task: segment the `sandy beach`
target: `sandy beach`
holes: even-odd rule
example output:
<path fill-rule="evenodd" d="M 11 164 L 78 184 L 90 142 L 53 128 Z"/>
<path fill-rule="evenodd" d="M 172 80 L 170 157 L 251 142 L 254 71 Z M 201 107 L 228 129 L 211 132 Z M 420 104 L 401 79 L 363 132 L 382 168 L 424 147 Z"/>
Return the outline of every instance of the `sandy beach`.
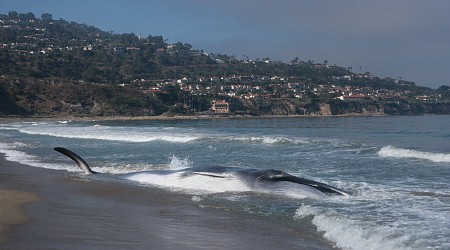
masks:
<path fill-rule="evenodd" d="M 309 235 L 297 229 L 271 221 L 266 221 L 223 209 L 201 207 L 188 195 L 94 178 L 94 179 L 78 174 L 36 168 L 7 161 L 0 155 L 0 213 L 9 219 L 0 220 L 1 249 L 215 249 L 333 249 L 332 245 L 324 240 L 318 240 L 318 235 Z"/>
<path fill-rule="evenodd" d="M 24 213 L 22 206 L 28 203 L 33 202 L 38 200 L 39 198 L 36 194 L 28 192 L 22 192 L 11 190 L 0 190 L 0 214 L 2 215 L 0 218 L 0 243 L 6 242 L 8 240 L 7 233 L 15 226 L 27 222 L 28 218 Z"/>

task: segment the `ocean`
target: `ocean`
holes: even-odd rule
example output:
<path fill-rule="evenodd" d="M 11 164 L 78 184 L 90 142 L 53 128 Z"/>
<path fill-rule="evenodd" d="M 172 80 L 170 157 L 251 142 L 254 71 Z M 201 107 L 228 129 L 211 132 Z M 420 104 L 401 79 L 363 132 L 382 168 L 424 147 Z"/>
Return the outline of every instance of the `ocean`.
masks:
<path fill-rule="evenodd" d="M 38 168 L 52 169 L 64 176 L 78 176 L 85 181 L 121 182 L 153 189 L 161 189 L 190 197 L 200 208 L 204 207 L 230 211 L 260 220 L 285 224 L 304 232 L 319 235 L 340 249 L 450 249 L 450 116 L 389 116 L 381 117 L 268 118 L 149 121 L 88 121 L 31 122 L 0 124 L 0 153 L 4 153 L 7 160 L 18 162 Z M 172 174 L 169 178 L 160 178 L 156 175 L 146 175 L 132 179 L 130 173 L 141 172 L 173 171 L 195 166 L 223 166 L 247 169 L 277 169 L 292 175 L 325 183 L 350 192 L 351 196 L 333 196 L 317 198 L 305 197 L 291 193 L 265 193 L 253 190 L 240 181 L 217 178 L 195 178 L 182 181 Z M 105 174 L 107 181 L 86 175 L 68 158 L 54 151 L 53 147 L 65 147 L 82 156 L 91 166 L 93 170 Z"/>

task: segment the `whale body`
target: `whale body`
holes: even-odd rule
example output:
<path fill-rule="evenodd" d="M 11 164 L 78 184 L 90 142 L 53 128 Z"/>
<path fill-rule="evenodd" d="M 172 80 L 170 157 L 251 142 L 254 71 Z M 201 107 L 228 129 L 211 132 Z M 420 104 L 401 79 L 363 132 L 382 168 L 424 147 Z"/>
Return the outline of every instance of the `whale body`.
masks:
<path fill-rule="evenodd" d="M 279 170 L 267 169 L 269 170 L 251 169 L 245 169 L 236 167 L 216 166 L 208 166 L 204 167 L 192 167 L 180 170 L 163 170 L 145 171 L 123 174 L 126 179 L 143 183 L 182 189 L 187 189 L 208 190 L 212 192 L 232 192 L 253 191 L 265 193 L 281 194 L 298 197 L 321 197 L 329 195 L 340 195 L 349 196 L 349 193 L 341 189 L 323 183 L 294 176 Z M 92 171 L 88 164 L 77 154 L 65 148 L 58 147 L 53 149 L 67 156 L 77 163 L 78 166 L 87 174 L 97 174 L 97 172 Z"/>

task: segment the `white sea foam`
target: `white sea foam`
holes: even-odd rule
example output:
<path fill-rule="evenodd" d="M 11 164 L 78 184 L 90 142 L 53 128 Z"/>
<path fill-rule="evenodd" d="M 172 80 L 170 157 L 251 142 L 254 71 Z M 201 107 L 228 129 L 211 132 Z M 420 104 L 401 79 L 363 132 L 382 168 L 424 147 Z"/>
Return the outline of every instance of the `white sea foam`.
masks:
<path fill-rule="evenodd" d="M 92 139 L 112 141 L 133 142 L 141 142 L 162 141 L 180 143 L 185 143 L 190 142 L 199 138 L 197 135 L 187 134 L 165 133 L 148 131 L 122 130 L 118 130 L 107 127 L 100 126 L 100 127 L 95 126 L 89 127 L 77 127 L 55 126 L 50 126 L 48 127 L 40 127 L 36 128 L 32 127 L 21 128 L 17 129 L 22 133 L 36 135 L 42 135 L 65 138 L 76 139 Z"/>
<path fill-rule="evenodd" d="M 17 124 L 12 127 L 1 127 L 0 129 L 9 130 L 16 130 L 24 134 L 37 135 L 41 135 L 64 138 L 75 139 L 91 139 L 111 141 L 134 142 L 141 142 L 162 141 L 180 143 L 186 143 L 201 139 L 208 139 L 226 141 L 233 141 L 249 143 L 258 143 L 270 145 L 275 144 L 305 144 L 314 143 L 314 141 L 307 138 L 290 138 L 282 136 L 256 136 L 222 135 L 207 133 L 202 133 L 192 129 L 185 129 L 181 130 L 171 127 L 143 127 L 137 128 L 113 127 L 96 124 L 91 126 L 83 127 L 69 125 L 69 122 L 64 121 L 56 123 L 43 123 Z"/>
<path fill-rule="evenodd" d="M 279 136 L 250 136 L 246 137 L 234 136 L 228 136 L 220 139 L 231 141 L 237 141 L 251 143 L 273 144 L 283 143 L 300 144 L 307 144 L 310 142 L 306 139 L 302 138 L 290 138 Z"/>
<path fill-rule="evenodd" d="M 393 146 L 386 146 L 382 148 L 381 148 L 378 154 L 380 157 L 384 157 L 407 158 L 412 158 L 417 159 L 428 160 L 434 162 L 441 162 L 450 163 L 450 154 L 443 153 L 439 153 L 425 152 L 415 150 L 407 149 L 397 148 Z"/>
<path fill-rule="evenodd" d="M 0 130 L 17 130 L 17 128 L 5 126 L 0 126 Z"/>
<path fill-rule="evenodd" d="M 79 171 L 78 167 L 72 165 L 64 164 L 55 164 L 45 163 L 40 161 L 39 157 L 25 153 L 25 152 L 17 150 L 15 145 L 8 144 L 4 143 L 0 143 L 0 153 L 5 154 L 5 158 L 9 161 L 17 162 L 23 164 L 35 167 L 50 169 L 60 170 L 64 170 L 72 172 L 76 172 Z"/>
<path fill-rule="evenodd" d="M 395 228 L 377 225 L 375 222 L 364 222 L 353 220 L 332 212 L 321 212 L 308 205 L 302 205 L 296 212 L 294 218 L 301 219 L 309 216 L 313 216 L 312 223 L 317 226 L 318 231 L 324 232 L 324 237 L 335 243 L 337 247 L 344 249 L 408 249 L 404 243 L 408 238 L 402 235 Z"/>
<path fill-rule="evenodd" d="M 408 187 L 382 183 L 374 184 L 362 182 L 356 182 L 345 184 L 352 190 L 358 190 L 348 199 L 332 200 L 339 203 L 337 207 L 334 203 L 327 209 L 322 206 L 312 207 L 304 207 L 297 213 L 306 215 L 318 216 L 315 223 L 321 224 L 322 231 L 327 232 L 333 237 L 339 237 L 339 231 L 348 232 L 342 229 L 347 226 L 352 230 L 361 229 L 360 236 L 352 240 L 356 243 L 346 249 L 360 249 L 366 240 L 375 241 L 371 249 L 405 249 L 409 248 L 416 249 L 450 249 L 446 240 L 450 235 L 447 229 L 450 224 L 450 210 L 448 210 L 448 192 L 435 192 L 432 186 L 427 189 L 413 185 Z M 385 242 L 377 247 L 379 239 Z M 398 247 L 385 247 L 391 244 Z M 338 246 L 346 246 L 342 244 Z"/>
<path fill-rule="evenodd" d="M 201 202 L 203 199 L 201 196 L 195 195 L 193 196 L 192 196 L 191 200 L 195 202 Z"/>
<path fill-rule="evenodd" d="M 129 174 L 133 173 L 149 171 L 170 170 L 172 171 L 185 169 L 191 167 L 192 167 L 192 161 L 189 160 L 189 158 L 180 158 L 174 155 L 169 158 L 169 164 L 153 164 L 137 163 L 127 164 L 111 162 L 103 162 L 99 163 L 93 162 L 90 165 L 93 171 L 101 173 L 116 174 Z"/>

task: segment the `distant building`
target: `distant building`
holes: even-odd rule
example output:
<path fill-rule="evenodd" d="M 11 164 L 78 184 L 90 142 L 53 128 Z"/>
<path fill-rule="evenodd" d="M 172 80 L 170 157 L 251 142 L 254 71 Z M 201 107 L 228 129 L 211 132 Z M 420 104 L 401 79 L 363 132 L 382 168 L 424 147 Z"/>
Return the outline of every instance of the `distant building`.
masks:
<path fill-rule="evenodd" d="M 212 108 L 211 106 L 211 111 L 214 113 L 229 113 L 229 103 L 225 101 L 213 101 Z"/>
<path fill-rule="evenodd" d="M 335 98 L 338 99 L 345 101 L 362 101 L 366 99 L 367 98 L 363 95 L 351 95 L 347 96 L 342 96 Z"/>
<path fill-rule="evenodd" d="M 416 96 L 416 99 L 422 101 L 428 101 L 429 99 L 429 97 L 425 95 L 423 96 Z"/>
<path fill-rule="evenodd" d="M 154 54 L 157 55 L 163 55 L 165 53 L 165 49 L 163 48 L 160 48 L 156 49 Z"/>
<path fill-rule="evenodd" d="M 240 76 L 239 78 L 240 82 L 246 82 L 248 83 L 253 81 L 253 80 L 252 76 Z"/>

